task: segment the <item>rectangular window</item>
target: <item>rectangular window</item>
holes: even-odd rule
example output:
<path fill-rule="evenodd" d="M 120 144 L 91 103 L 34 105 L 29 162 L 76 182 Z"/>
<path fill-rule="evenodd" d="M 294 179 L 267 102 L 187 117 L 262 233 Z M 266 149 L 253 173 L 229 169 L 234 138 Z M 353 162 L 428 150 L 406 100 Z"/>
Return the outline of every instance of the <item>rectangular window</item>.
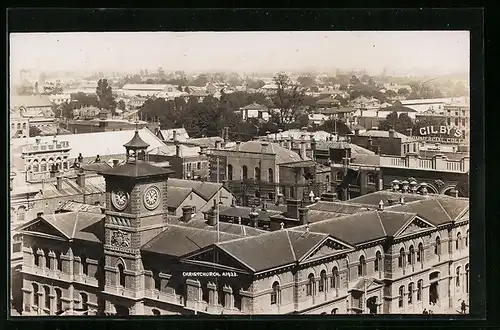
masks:
<path fill-rule="evenodd" d="M 197 166 L 196 164 L 197 168 L 197 170 L 200 170 L 201 168 L 201 162 L 197 162 Z"/>

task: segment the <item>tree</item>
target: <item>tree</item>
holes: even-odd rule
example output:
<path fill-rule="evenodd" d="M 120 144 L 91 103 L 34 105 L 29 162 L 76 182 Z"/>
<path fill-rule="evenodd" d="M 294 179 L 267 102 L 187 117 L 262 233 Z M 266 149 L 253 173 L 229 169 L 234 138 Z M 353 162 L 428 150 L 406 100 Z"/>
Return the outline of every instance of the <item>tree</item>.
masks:
<path fill-rule="evenodd" d="M 29 129 L 29 136 L 32 137 L 41 136 L 42 134 L 41 130 L 37 127 L 33 126 L 30 126 Z"/>
<path fill-rule="evenodd" d="M 27 85 L 23 85 L 17 88 L 17 94 L 22 96 L 27 95 L 33 95 L 35 92 L 35 88 L 32 86 Z"/>
<path fill-rule="evenodd" d="M 383 130 L 387 131 L 392 127 L 395 131 L 407 135 L 409 129 L 414 130 L 414 124 L 411 118 L 405 113 L 398 114 L 397 112 L 393 112 L 386 116 L 385 120 L 380 121 L 378 126 L 379 130 Z"/>
<path fill-rule="evenodd" d="M 206 86 L 209 80 L 206 74 L 200 74 L 189 84 L 193 85 L 191 86 L 202 87 Z"/>
<path fill-rule="evenodd" d="M 385 94 L 387 96 L 385 97 L 392 98 L 393 98 L 397 96 L 398 95 L 395 91 L 391 90 L 387 90 Z"/>
<path fill-rule="evenodd" d="M 408 89 L 404 88 L 399 88 L 397 92 L 398 95 L 406 97 L 407 96 L 411 93 L 410 92 Z"/>
<path fill-rule="evenodd" d="M 336 133 L 343 136 L 347 135 L 352 133 L 350 129 L 348 127 L 342 120 L 336 119 L 330 119 L 328 120 L 327 120 L 322 124 L 316 127 L 317 130 L 321 130 L 332 133 Z"/>
<path fill-rule="evenodd" d="M 279 128 L 284 129 L 286 124 L 297 120 L 300 113 L 299 110 L 302 107 L 304 99 L 304 90 L 293 84 L 288 76 L 283 73 L 279 73 L 274 77 L 274 81 L 277 87 L 276 93 L 272 97 L 273 107 L 278 111 L 273 111 L 271 115 L 271 119 Z"/>
<path fill-rule="evenodd" d="M 247 88 L 255 89 L 259 89 L 265 86 L 265 82 L 261 80 L 254 80 L 248 79 L 246 80 Z"/>
<path fill-rule="evenodd" d="M 301 76 L 297 78 L 298 83 L 303 87 L 309 87 L 313 86 L 316 83 L 314 78 L 309 76 Z"/>
<path fill-rule="evenodd" d="M 126 105 L 124 101 L 125 100 L 120 100 L 117 104 L 117 108 L 123 111 L 124 110 L 126 109 Z"/>
<path fill-rule="evenodd" d="M 108 83 L 107 79 L 99 79 L 98 84 L 96 90 L 96 94 L 98 98 L 99 103 L 99 107 L 104 109 L 111 110 L 112 115 L 116 114 L 115 113 L 116 105 L 113 94 L 111 86 Z"/>

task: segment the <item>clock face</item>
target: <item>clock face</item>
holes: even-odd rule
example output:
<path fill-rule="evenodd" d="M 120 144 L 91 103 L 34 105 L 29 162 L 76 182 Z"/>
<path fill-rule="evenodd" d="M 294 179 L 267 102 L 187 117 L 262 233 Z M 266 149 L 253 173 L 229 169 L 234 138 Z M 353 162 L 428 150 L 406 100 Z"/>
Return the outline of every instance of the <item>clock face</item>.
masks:
<path fill-rule="evenodd" d="M 122 211 L 127 207 L 129 199 L 129 194 L 124 191 L 120 189 L 119 189 L 112 191 L 111 200 L 113 205 L 115 209 L 119 210 L 117 211 Z"/>
<path fill-rule="evenodd" d="M 151 186 L 146 189 L 144 195 L 144 203 L 145 207 L 149 210 L 153 210 L 157 208 L 160 203 L 160 192 L 159 188 L 155 186 Z"/>

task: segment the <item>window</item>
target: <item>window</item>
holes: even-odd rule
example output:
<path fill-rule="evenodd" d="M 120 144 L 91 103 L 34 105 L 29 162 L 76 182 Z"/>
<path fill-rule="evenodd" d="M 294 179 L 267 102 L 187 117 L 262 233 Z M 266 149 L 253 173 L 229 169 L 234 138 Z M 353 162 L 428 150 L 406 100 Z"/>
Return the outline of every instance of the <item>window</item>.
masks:
<path fill-rule="evenodd" d="M 88 298 L 87 294 L 83 293 L 80 293 L 81 305 L 82 309 L 86 311 L 87 309 L 88 311 Z"/>
<path fill-rule="evenodd" d="M 257 179 L 257 181 L 261 179 L 261 175 L 259 174 L 261 174 L 259 166 L 258 168 L 257 166 L 254 170 L 254 177 L 256 181 Z"/>
<path fill-rule="evenodd" d="M 460 266 L 456 268 L 456 287 L 460 287 L 460 276 L 461 268 Z"/>
<path fill-rule="evenodd" d="M 201 169 L 201 162 L 197 162 L 196 165 L 196 169 L 199 170 Z"/>
<path fill-rule="evenodd" d="M 413 289 L 414 283 L 409 283 L 408 288 L 408 303 L 410 306 L 413 302 Z"/>
<path fill-rule="evenodd" d="M 268 199 L 272 201 L 274 200 L 274 193 L 270 192 L 268 194 Z"/>
<path fill-rule="evenodd" d="M 457 126 L 459 125 L 459 118 L 455 118 L 454 122 L 456 127 Z"/>
<path fill-rule="evenodd" d="M 465 110 L 462 110 L 462 116 L 466 117 L 465 116 Z"/>
<path fill-rule="evenodd" d="M 23 130 L 26 129 L 26 123 L 23 123 L 22 126 Z"/>
<path fill-rule="evenodd" d="M 45 302 L 44 307 L 45 309 L 49 309 L 50 311 L 50 288 L 48 286 L 44 286 L 44 298 Z"/>
<path fill-rule="evenodd" d="M 377 251 L 376 256 L 374 263 L 374 271 L 380 271 L 381 269 L 381 262 L 382 260 L 380 251 Z"/>
<path fill-rule="evenodd" d="M 461 122 L 462 120 L 462 126 L 465 126 L 466 124 L 466 119 L 464 118 L 462 118 Z"/>
<path fill-rule="evenodd" d="M 161 315 L 160 311 L 156 309 L 152 309 L 152 313 L 154 316 L 158 316 Z"/>
<path fill-rule="evenodd" d="M 33 293 L 32 291 L 33 297 L 33 305 L 34 307 L 38 307 L 39 305 L 39 295 L 38 293 L 39 289 L 37 284 L 36 283 L 32 283 L 32 287 Z"/>
<path fill-rule="evenodd" d="M 461 233 L 459 233 L 461 232 L 457 233 L 456 246 L 456 250 L 460 250 L 461 248 Z"/>
<path fill-rule="evenodd" d="M 43 252 L 44 252 L 45 264 L 45 268 L 50 269 L 51 269 L 50 260 L 51 259 L 49 255 L 49 251 L 48 249 L 44 249 Z"/>
<path fill-rule="evenodd" d="M 326 271 L 324 270 L 322 270 L 320 274 L 319 288 L 319 292 L 323 292 L 326 291 L 327 281 Z"/>
<path fill-rule="evenodd" d="M 469 241 L 469 230 L 466 231 L 465 242 L 465 246 L 468 247 Z"/>
<path fill-rule="evenodd" d="M 21 128 L 21 124 L 19 123 L 17 123 L 17 129 L 20 130 Z"/>
<path fill-rule="evenodd" d="M 459 116 L 459 112 L 457 111 L 455 111 L 455 116 Z"/>
<path fill-rule="evenodd" d="M 418 280 L 417 283 L 417 301 L 421 301 L 422 299 L 423 282 L 423 280 Z"/>
<path fill-rule="evenodd" d="M 60 252 L 56 252 L 55 255 L 56 270 L 61 271 L 62 271 L 62 265 L 61 254 Z"/>
<path fill-rule="evenodd" d="M 338 289 L 339 274 L 338 269 L 337 267 L 333 267 L 331 281 L 331 288 L 336 289 Z"/>
<path fill-rule="evenodd" d="M 273 169 L 269 168 L 268 171 L 268 181 L 271 183 L 275 182 L 274 181 L 274 176 Z"/>
<path fill-rule="evenodd" d="M 123 287 L 125 287 L 125 281 L 124 266 L 121 264 L 119 264 L 118 267 L 118 284 Z"/>
<path fill-rule="evenodd" d="M 359 258 L 358 271 L 358 276 L 361 277 L 366 275 L 366 263 L 364 255 Z"/>
<path fill-rule="evenodd" d="M 88 268 L 87 259 L 86 255 L 82 255 L 80 259 L 81 259 L 81 264 L 82 274 L 84 275 L 88 275 Z"/>
<path fill-rule="evenodd" d="M 398 308 L 403 308 L 404 289 L 404 286 L 400 286 L 399 289 Z"/>
<path fill-rule="evenodd" d="M 370 184 L 374 184 L 376 183 L 376 179 L 374 175 L 373 174 L 369 174 L 367 177 L 367 183 Z"/>
<path fill-rule="evenodd" d="M 159 275 L 159 271 L 155 270 L 152 270 L 153 275 L 154 289 L 161 291 L 161 279 Z"/>
<path fill-rule="evenodd" d="M 413 152 L 416 153 L 416 144 L 415 143 L 411 145 L 413 145 Z"/>
<path fill-rule="evenodd" d="M 398 260 L 398 266 L 399 268 L 403 268 L 404 266 L 404 257 L 405 255 L 404 248 L 401 248 L 400 250 L 400 254 Z"/>
<path fill-rule="evenodd" d="M 408 256 L 408 264 L 412 265 L 414 262 L 414 249 L 413 244 L 411 247 L 410 245 Z"/>
<path fill-rule="evenodd" d="M 335 172 L 335 180 L 338 181 L 342 181 L 343 177 L 342 173 L 339 171 L 337 172 Z"/>
<path fill-rule="evenodd" d="M 243 180 L 247 180 L 248 178 L 248 170 L 246 166 L 244 164 L 242 167 L 242 178 Z"/>
<path fill-rule="evenodd" d="M 466 264 L 465 267 L 465 287 L 466 293 L 469 293 L 469 264 Z"/>
<path fill-rule="evenodd" d="M 424 256 L 424 252 L 423 245 L 422 243 L 419 243 L 418 248 L 417 258 L 417 262 L 423 263 Z"/>
<path fill-rule="evenodd" d="M 233 180 L 233 167 L 230 163 L 227 168 L 227 179 L 229 180 Z"/>
<path fill-rule="evenodd" d="M 314 292 L 314 285 L 315 281 L 313 273 L 308 276 L 308 282 L 306 288 L 306 295 L 308 296 L 312 296 Z"/>
<path fill-rule="evenodd" d="M 451 125 L 451 118 L 447 118 L 447 125 Z"/>
<path fill-rule="evenodd" d="M 440 239 L 438 236 L 436 239 L 434 251 L 435 255 L 438 255 L 438 257 L 441 253 L 441 244 Z"/>
<path fill-rule="evenodd" d="M 218 285 L 218 292 L 217 296 L 218 300 L 218 304 L 223 307 L 226 307 L 226 294 L 223 289 L 223 287 L 222 285 Z"/>
<path fill-rule="evenodd" d="M 17 220 L 18 222 L 22 222 L 25 221 L 26 209 L 24 206 L 22 206 L 18 208 L 17 215 Z"/>
<path fill-rule="evenodd" d="M 37 160 L 34 160 L 32 166 L 32 171 L 35 173 L 39 171 L 39 167 L 38 162 Z"/>
<path fill-rule="evenodd" d="M 57 288 L 53 291 L 55 291 L 56 307 L 56 312 L 62 311 L 62 293 L 61 289 Z"/>
<path fill-rule="evenodd" d="M 290 187 L 289 190 L 289 198 L 295 198 L 295 192 L 294 187 Z"/>
<path fill-rule="evenodd" d="M 43 159 L 42 159 L 40 167 L 40 171 L 42 172 L 46 172 L 47 170 L 47 165 L 45 160 Z"/>
<path fill-rule="evenodd" d="M 274 305 L 279 303 L 279 299 L 280 291 L 279 283 L 278 282 L 274 282 L 272 286 L 271 299 L 271 305 Z"/>

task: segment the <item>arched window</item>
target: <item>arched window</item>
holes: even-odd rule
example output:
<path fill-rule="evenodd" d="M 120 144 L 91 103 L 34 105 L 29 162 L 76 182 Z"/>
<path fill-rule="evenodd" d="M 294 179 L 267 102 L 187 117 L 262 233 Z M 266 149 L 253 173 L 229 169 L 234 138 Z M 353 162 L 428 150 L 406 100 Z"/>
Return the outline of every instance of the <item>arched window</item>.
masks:
<path fill-rule="evenodd" d="M 376 257 L 374 263 L 374 271 L 379 272 L 377 271 L 381 271 L 382 259 L 380 250 L 376 252 Z"/>
<path fill-rule="evenodd" d="M 261 181 L 261 172 L 259 167 L 255 167 L 254 172 L 254 176 L 255 180 L 259 181 L 260 179 Z"/>
<path fill-rule="evenodd" d="M 51 269 L 50 264 L 50 259 L 51 259 L 49 255 L 49 250 L 47 249 L 43 249 L 45 261 L 45 268 L 50 269 Z"/>
<path fill-rule="evenodd" d="M 227 168 L 227 179 L 229 180 L 233 180 L 233 167 L 230 163 Z"/>
<path fill-rule="evenodd" d="M 273 170 L 274 169 L 270 168 L 268 170 L 268 181 L 271 183 L 275 182 L 274 181 L 274 175 Z"/>
<path fill-rule="evenodd" d="M 55 292 L 56 308 L 56 312 L 62 311 L 62 293 L 61 289 L 57 288 L 55 288 Z"/>
<path fill-rule="evenodd" d="M 46 172 L 47 170 L 47 164 L 45 159 L 42 159 L 40 165 L 40 172 Z"/>
<path fill-rule="evenodd" d="M 335 180 L 338 181 L 342 181 L 343 177 L 342 172 L 338 171 L 336 172 L 335 173 Z"/>
<path fill-rule="evenodd" d="M 248 178 L 248 171 L 247 166 L 243 165 L 242 168 L 242 180 L 247 180 Z"/>
<path fill-rule="evenodd" d="M 440 238 L 438 237 L 436 237 L 435 244 L 434 253 L 439 256 L 441 253 L 441 245 Z"/>
<path fill-rule="evenodd" d="M 328 175 L 326 175 L 326 179 L 325 177 L 327 183 L 331 182 L 330 181 L 330 176 Z"/>
<path fill-rule="evenodd" d="M 83 254 L 80 259 L 81 261 L 81 266 L 82 274 L 84 275 L 88 275 L 88 267 L 87 258 L 85 254 Z"/>
<path fill-rule="evenodd" d="M 469 230 L 466 231 L 465 242 L 465 246 L 468 247 L 469 241 Z"/>
<path fill-rule="evenodd" d="M 45 302 L 44 307 L 45 309 L 49 309 L 50 311 L 50 288 L 48 286 L 44 286 L 44 298 Z"/>
<path fill-rule="evenodd" d="M 456 287 L 459 287 L 460 285 L 460 276 L 461 268 L 459 265 L 456 269 Z"/>
<path fill-rule="evenodd" d="M 423 245 L 424 244 L 420 243 L 418 245 L 417 262 L 423 263 L 424 261 L 424 252 Z"/>
<path fill-rule="evenodd" d="M 334 308 L 333 310 L 332 308 L 331 314 L 338 314 L 338 308 Z"/>
<path fill-rule="evenodd" d="M 423 282 L 423 280 L 418 280 L 417 283 L 417 301 L 421 301 L 422 299 Z"/>
<path fill-rule="evenodd" d="M 86 293 L 80 293 L 81 302 L 81 306 L 84 311 L 88 310 L 88 297 Z"/>
<path fill-rule="evenodd" d="M 335 265 L 332 270 L 331 285 L 330 285 L 332 289 L 338 289 L 339 287 L 339 274 L 338 269 Z"/>
<path fill-rule="evenodd" d="M 327 285 L 327 278 L 326 271 L 324 270 L 322 270 L 320 274 L 319 288 L 319 292 L 323 292 L 326 291 Z"/>
<path fill-rule="evenodd" d="M 37 159 L 33 160 L 32 165 L 32 172 L 36 173 L 39 172 L 39 165 L 37 160 L 35 160 Z"/>
<path fill-rule="evenodd" d="M 159 275 L 160 272 L 156 270 L 152 270 L 153 275 L 154 289 L 161 291 L 161 279 Z"/>
<path fill-rule="evenodd" d="M 17 123 L 17 129 L 20 130 L 21 128 L 21 124 L 19 123 Z"/>
<path fill-rule="evenodd" d="M 272 305 L 279 304 L 280 291 L 280 287 L 278 281 L 274 282 L 272 286 L 271 299 L 271 303 Z"/>
<path fill-rule="evenodd" d="M 405 255 L 405 252 L 403 247 L 402 249 L 401 247 L 399 256 L 398 261 L 398 266 L 399 268 L 403 268 L 404 267 L 405 257 L 404 259 Z"/>
<path fill-rule="evenodd" d="M 33 306 L 35 307 L 39 307 L 39 293 L 38 295 L 39 288 L 37 284 L 36 283 L 32 283 L 32 287 L 33 293 L 32 291 L 33 297 Z"/>
<path fill-rule="evenodd" d="M 152 314 L 155 316 L 160 316 L 161 315 L 160 311 L 156 309 L 152 309 Z"/>
<path fill-rule="evenodd" d="M 118 264 L 118 284 L 123 287 L 125 287 L 125 281 L 124 266 L 122 264 Z"/>
<path fill-rule="evenodd" d="M 315 281 L 314 276 L 311 272 L 308 277 L 308 282 L 306 288 L 306 295 L 308 296 L 312 296 L 314 293 L 314 287 Z"/>
<path fill-rule="evenodd" d="M 61 271 L 62 271 L 62 265 L 61 254 L 58 250 L 56 253 L 55 251 L 55 256 L 56 270 Z"/>
<path fill-rule="evenodd" d="M 26 209 L 24 206 L 20 206 L 17 211 L 17 220 L 18 222 L 22 222 L 25 221 Z"/>
<path fill-rule="evenodd" d="M 33 260 L 34 264 L 36 267 L 40 267 L 40 261 L 41 257 L 38 252 L 39 249 L 37 247 L 33 247 Z"/>
<path fill-rule="evenodd" d="M 466 264 L 465 267 L 465 287 L 466 293 L 469 293 L 469 264 Z"/>
<path fill-rule="evenodd" d="M 361 277 L 366 275 L 366 263 L 365 258 L 364 256 L 360 256 L 359 260 L 358 269 L 358 276 Z"/>
<path fill-rule="evenodd" d="M 23 130 L 26 129 L 26 123 L 23 123 L 22 126 Z"/>
<path fill-rule="evenodd" d="M 413 245 L 411 245 L 409 249 L 408 258 L 408 264 L 412 265 L 414 262 L 414 253 L 415 253 Z"/>
<path fill-rule="evenodd" d="M 404 291 L 404 286 L 400 286 L 399 289 L 398 306 L 399 308 L 403 308 Z"/>
<path fill-rule="evenodd" d="M 15 129 L 15 124 L 13 123 L 11 123 L 11 130 L 14 131 Z"/>
<path fill-rule="evenodd" d="M 410 306 L 413 302 L 413 297 L 414 283 L 412 282 L 408 284 L 408 303 Z"/>
<path fill-rule="evenodd" d="M 461 234 L 459 231 L 457 234 L 456 245 L 456 249 L 457 251 L 461 249 Z"/>

